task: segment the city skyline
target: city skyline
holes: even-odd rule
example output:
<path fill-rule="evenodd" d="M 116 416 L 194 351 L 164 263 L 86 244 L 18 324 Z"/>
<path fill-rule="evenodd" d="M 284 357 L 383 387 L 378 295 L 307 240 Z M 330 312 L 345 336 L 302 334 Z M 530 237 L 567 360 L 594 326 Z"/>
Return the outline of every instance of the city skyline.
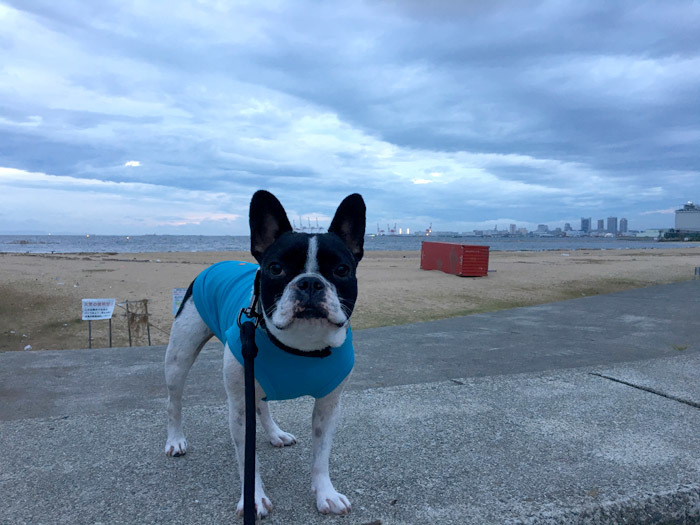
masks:
<path fill-rule="evenodd" d="M 461 230 L 452 230 L 441 228 L 439 221 L 434 229 L 432 223 L 428 224 L 425 228 L 404 226 L 395 221 L 384 224 L 376 223 L 374 227 L 368 223 L 366 231 L 366 235 L 381 234 L 390 234 L 423 235 L 429 231 L 437 233 L 459 233 L 469 234 L 483 231 L 517 233 L 521 234 L 535 232 L 539 230 L 548 232 L 565 231 L 592 233 L 608 232 L 613 233 L 605 222 L 610 219 L 619 219 L 613 215 L 604 219 L 596 219 L 598 225 L 593 229 L 591 217 L 581 217 L 578 221 L 562 221 L 529 223 L 523 222 L 491 221 L 487 220 L 475 223 L 484 226 Z M 310 233 L 321 233 L 326 231 L 329 222 L 321 222 L 318 215 L 302 214 L 296 217 L 289 216 L 295 231 Z M 14 230 L 0 229 L 0 235 L 84 235 L 88 233 L 100 234 L 89 228 L 75 231 L 49 230 L 33 230 L 24 229 Z M 668 230 L 674 227 L 671 221 L 663 227 L 641 228 L 629 228 L 629 219 L 620 216 L 618 228 L 614 232 L 640 232 L 646 230 Z M 132 233 L 125 231 L 106 235 L 124 235 Z M 588 229 L 584 228 L 584 221 L 589 221 L 592 226 Z M 238 235 L 233 233 L 211 234 L 212 235 Z M 135 234 L 150 235 L 157 232 Z M 621 229 L 624 220 L 625 229 Z M 578 227 L 572 227 L 572 222 Z"/>

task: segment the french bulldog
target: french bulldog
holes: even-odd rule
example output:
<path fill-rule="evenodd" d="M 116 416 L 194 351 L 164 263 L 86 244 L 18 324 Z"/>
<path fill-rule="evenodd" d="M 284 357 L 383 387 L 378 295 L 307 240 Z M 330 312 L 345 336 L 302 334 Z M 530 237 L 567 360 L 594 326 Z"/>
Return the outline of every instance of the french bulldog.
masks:
<path fill-rule="evenodd" d="M 250 305 L 255 288 L 259 289 L 257 308 L 261 318 L 255 337 L 258 350 L 254 368 L 257 415 L 272 445 L 278 447 L 293 445 L 297 438 L 280 429 L 271 416 L 267 401 L 293 398 L 309 395 L 315 398 L 312 420 L 312 489 L 319 513 L 349 513 L 352 506 L 346 497 L 335 490 L 329 475 L 329 458 L 333 437 L 339 420 L 341 395 L 350 375 L 355 360 L 349 321 L 357 298 L 356 268 L 363 255 L 365 224 L 365 203 L 359 194 L 348 195 L 339 206 L 326 234 L 310 234 L 293 231 L 284 209 L 275 196 L 261 189 L 252 196 L 249 218 L 252 254 L 258 264 L 229 261 L 218 263 L 204 270 L 189 287 L 173 324 L 165 357 L 165 375 L 168 392 L 168 435 L 164 452 L 169 456 L 182 456 L 188 450 L 182 423 L 182 395 L 187 374 L 204 344 L 215 335 L 224 343 L 224 382 L 228 400 L 230 432 L 236 451 L 241 481 L 241 495 L 236 512 L 243 515 L 244 437 L 245 433 L 244 372 L 237 318 L 241 309 Z M 256 456 L 255 489 L 256 516 L 266 517 L 273 507 L 261 480 Z M 253 285 L 259 271 L 259 285 Z"/>

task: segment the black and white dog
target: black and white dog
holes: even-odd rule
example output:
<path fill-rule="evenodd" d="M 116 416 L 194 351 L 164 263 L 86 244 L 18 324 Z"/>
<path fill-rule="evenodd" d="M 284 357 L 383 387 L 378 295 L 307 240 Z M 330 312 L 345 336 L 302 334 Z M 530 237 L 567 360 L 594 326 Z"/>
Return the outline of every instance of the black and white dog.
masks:
<path fill-rule="evenodd" d="M 349 320 L 357 297 L 356 267 L 362 257 L 365 226 L 365 204 L 359 193 L 346 197 L 338 208 L 327 233 L 318 235 L 294 232 L 280 202 L 270 192 L 258 191 L 253 196 L 250 206 L 251 252 L 259 264 L 259 311 L 264 319 L 255 334 L 259 352 L 255 362 L 257 415 L 272 445 L 282 447 L 297 442 L 294 436 L 281 430 L 271 417 L 267 400 L 311 395 L 316 398 L 312 418 L 313 437 L 312 488 L 320 513 L 348 514 L 351 507 L 347 498 L 336 491 L 330 479 L 328 465 L 333 436 L 339 420 L 340 397 L 351 371 L 354 358 Z M 173 324 L 165 358 L 165 374 L 168 391 L 168 436 L 164 451 L 169 457 L 186 454 L 187 444 L 182 428 L 181 401 L 186 375 L 204 344 L 215 334 L 224 342 L 224 379 L 228 400 L 230 430 L 236 451 L 242 486 L 244 467 L 244 370 L 240 356 L 240 341 L 236 319 L 241 307 L 249 306 L 257 265 L 229 261 L 212 266 L 200 274 L 191 285 Z M 255 499 L 257 517 L 265 517 L 273 506 L 263 489 L 256 458 Z M 237 509 L 240 516 L 243 509 L 243 487 Z"/>

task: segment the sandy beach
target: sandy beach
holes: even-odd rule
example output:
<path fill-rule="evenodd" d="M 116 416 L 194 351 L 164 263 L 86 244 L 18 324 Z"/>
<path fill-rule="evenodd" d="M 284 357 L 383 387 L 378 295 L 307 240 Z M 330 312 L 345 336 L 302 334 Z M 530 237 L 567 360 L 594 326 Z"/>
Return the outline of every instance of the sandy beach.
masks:
<path fill-rule="evenodd" d="M 606 250 L 531 252 L 494 252 L 490 253 L 489 276 L 479 278 L 462 278 L 436 271 L 424 271 L 419 268 L 420 252 L 366 252 L 358 270 L 360 292 L 353 319 L 353 329 L 409 323 L 542 303 L 692 279 L 695 267 L 700 266 L 700 248 L 685 249 Z M 22 350 L 29 346 L 34 350 L 88 348 L 88 325 L 81 318 L 81 298 L 115 298 L 118 302 L 148 299 L 152 345 L 166 344 L 172 320 L 172 288 L 186 288 L 193 278 L 208 265 L 226 259 L 252 261 L 250 254 L 240 252 L 203 252 L 199 253 L 166 253 L 0 254 L 0 351 Z M 125 309 L 116 307 L 113 318 L 113 346 L 129 345 Z M 108 347 L 108 321 L 94 321 L 93 326 L 93 347 Z M 133 345 L 147 345 L 145 334 L 134 337 Z"/>

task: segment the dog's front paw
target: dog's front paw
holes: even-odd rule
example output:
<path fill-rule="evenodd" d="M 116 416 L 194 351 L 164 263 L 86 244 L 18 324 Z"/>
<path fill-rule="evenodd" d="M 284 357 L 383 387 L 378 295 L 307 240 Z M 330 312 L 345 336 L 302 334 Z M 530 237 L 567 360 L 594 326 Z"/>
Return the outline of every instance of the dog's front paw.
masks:
<path fill-rule="evenodd" d="M 272 509 L 272 503 L 262 490 L 256 490 L 255 495 L 255 501 L 256 517 L 260 519 L 267 517 L 269 513 Z M 238 503 L 236 512 L 239 517 L 243 516 L 244 510 L 244 505 L 243 498 L 242 496 Z"/>
<path fill-rule="evenodd" d="M 177 437 L 169 437 L 166 442 L 165 449 L 165 455 L 173 457 L 181 456 L 185 454 L 187 450 L 187 442 L 184 436 L 181 435 Z"/>
<path fill-rule="evenodd" d="M 316 491 L 316 502 L 318 511 L 323 514 L 327 514 L 331 513 L 336 514 L 348 514 L 351 510 L 351 505 L 347 497 L 339 493 L 331 487 L 328 489 Z"/>
<path fill-rule="evenodd" d="M 281 447 L 294 445 L 297 441 L 295 436 L 289 433 L 285 432 L 278 428 L 276 432 L 268 434 L 269 439 L 271 444 L 276 447 Z"/>

